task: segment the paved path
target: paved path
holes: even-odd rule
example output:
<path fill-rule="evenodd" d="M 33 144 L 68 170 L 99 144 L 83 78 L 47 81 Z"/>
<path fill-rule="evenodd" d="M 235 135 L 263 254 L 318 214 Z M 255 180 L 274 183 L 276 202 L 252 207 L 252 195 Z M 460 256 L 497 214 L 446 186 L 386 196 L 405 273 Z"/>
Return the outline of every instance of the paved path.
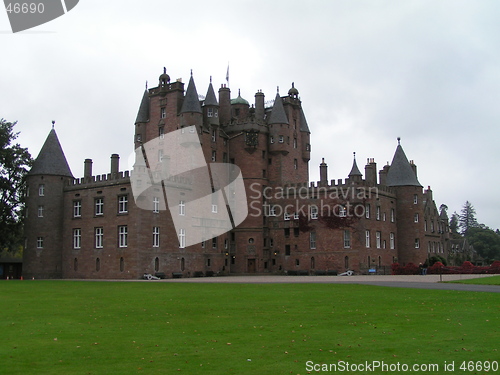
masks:
<path fill-rule="evenodd" d="M 385 275 L 347 276 L 260 276 L 247 275 L 243 276 L 235 276 L 213 277 L 194 278 L 172 279 L 162 280 L 162 282 L 182 283 L 314 283 L 363 284 L 389 287 L 416 288 L 451 290 L 493 292 L 500 293 L 500 286 L 494 285 L 479 285 L 447 283 L 442 283 L 439 281 L 447 281 L 462 280 L 474 278 L 486 277 L 491 275 L 428 275 L 424 276 L 418 275 Z"/>

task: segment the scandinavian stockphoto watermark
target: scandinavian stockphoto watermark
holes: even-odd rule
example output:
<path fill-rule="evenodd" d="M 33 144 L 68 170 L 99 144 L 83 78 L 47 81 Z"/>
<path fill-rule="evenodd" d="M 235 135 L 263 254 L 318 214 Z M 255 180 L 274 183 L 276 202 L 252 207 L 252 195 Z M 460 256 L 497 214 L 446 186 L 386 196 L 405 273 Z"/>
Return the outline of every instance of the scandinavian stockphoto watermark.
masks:
<path fill-rule="evenodd" d="M 195 126 L 190 126 L 164 134 L 138 147 L 129 160 L 132 171 L 131 184 L 134 198 L 137 206 L 142 209 L 156 211 L 169 210 L 182 248 L 209 240 L 233 229 L 247 217 L 248 212 L 246 192 L 241 171 L 236 165 L 227 163 L 211 163 L 207 164 Z"/>
<path fill-rule="evenodd" d="M 65 14 L 74 8 L 78 4 L 79 0 L 48 0 L 26 1 L 4 0 L 5 7 L 13 33 L 23 31 L 43 24 L 53 20 Z"/>

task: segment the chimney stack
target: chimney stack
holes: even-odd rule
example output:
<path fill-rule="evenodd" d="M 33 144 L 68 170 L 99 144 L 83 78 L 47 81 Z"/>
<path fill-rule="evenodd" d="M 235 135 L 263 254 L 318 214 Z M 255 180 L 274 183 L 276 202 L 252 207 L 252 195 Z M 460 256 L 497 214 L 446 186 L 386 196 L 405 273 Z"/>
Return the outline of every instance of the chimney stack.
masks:
<path fill-rule="evenodd" d="M 327 169 L 328 167 L 324 160 L 324 158 L 322 158 L 322 162 L 320 165 L 320 183 L 328 184 L 328 180 Z"/>
<path fill-rule="evenodd" d="M 365 167 L 365 180 L 371 185 L 376 186 L 377 184 L 377 173 L 376 164 L 374 160 L 374 158 L 368 158 L 367 160 L 367 164 Z"/>
<path fill-rule="evenodd" d="M 264 118 L 265 110 L 265 100 L 264 102 L 265 96 L 260 89 L 255 95 L 255 115 L 256 119 L 261 120 L 265 119 Z"/>
<path fill-rule="evenodd" d="M 86 180 L 90 180 L 92 176 L 92 166 L 93 162 L 92 159 L 85 159 L 84 164 L 84 179 Z"/>
<path fill-rule="evenodd" d="M 120 158 L 118 154 L 112 154 L 111 157 L 111 173 L 112 177 L 116 177 L 118 175 L 119 169 L 119 158 Z"/>

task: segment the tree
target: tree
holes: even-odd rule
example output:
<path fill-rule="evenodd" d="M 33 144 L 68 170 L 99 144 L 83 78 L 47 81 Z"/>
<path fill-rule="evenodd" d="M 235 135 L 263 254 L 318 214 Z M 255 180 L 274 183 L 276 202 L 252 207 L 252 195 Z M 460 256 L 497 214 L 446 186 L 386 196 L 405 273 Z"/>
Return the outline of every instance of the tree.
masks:
<path fill-rule="evenodd" d="M 13 143 L 17 138 L 19 133 L 14 133 L 13 129 L 17 122 L 11 123 L 1 118 L 0 121 L 0 250 L 6 249 L 11 250 L 17 245 L 21 244 L 22 228 L 25 204 L 26 181 L 25 177 L 32 163 L 32 159 L 30 154 L 26 148 L 22 148 L 18 143 Z"/>
<path fill-rule="evenodd" d="M 500 236 L 492 230 L 483 228 L 475 227 L 469 229 L 467 238 L 469 242 L 474 248 L 478 254 L 487 259 L 500 259 Z"/>
<path fill-rule="evenodd" d="M 455 212 L 454 212 L 451 217 L 450 222 L 450 228 L 453 234 L 458 234 L 459 217 L 457 213 Z"/>
<path fill-rule="evenodd" d="M 475 209 L 469 201 L 466 201 L 461 211 L 461 213 L 458 217 L 458 225 L 461 230 L 461 233 L 466 236 L 468 232 L 471 228 L 475 228 L 480 227 L 475 217 L 476 213 Z"/>

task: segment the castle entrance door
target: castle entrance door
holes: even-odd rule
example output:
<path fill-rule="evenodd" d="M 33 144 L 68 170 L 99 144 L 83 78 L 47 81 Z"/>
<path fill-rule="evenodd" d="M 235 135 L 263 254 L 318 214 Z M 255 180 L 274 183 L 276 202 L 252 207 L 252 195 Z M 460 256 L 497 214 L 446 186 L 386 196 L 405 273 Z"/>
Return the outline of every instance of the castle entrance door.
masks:
<path fill-rule="evenodd" d="M 255 273 L 256 271 L 256 259 L 248 259 L 247 262 L 247 272 L 250 273 Z"/>

